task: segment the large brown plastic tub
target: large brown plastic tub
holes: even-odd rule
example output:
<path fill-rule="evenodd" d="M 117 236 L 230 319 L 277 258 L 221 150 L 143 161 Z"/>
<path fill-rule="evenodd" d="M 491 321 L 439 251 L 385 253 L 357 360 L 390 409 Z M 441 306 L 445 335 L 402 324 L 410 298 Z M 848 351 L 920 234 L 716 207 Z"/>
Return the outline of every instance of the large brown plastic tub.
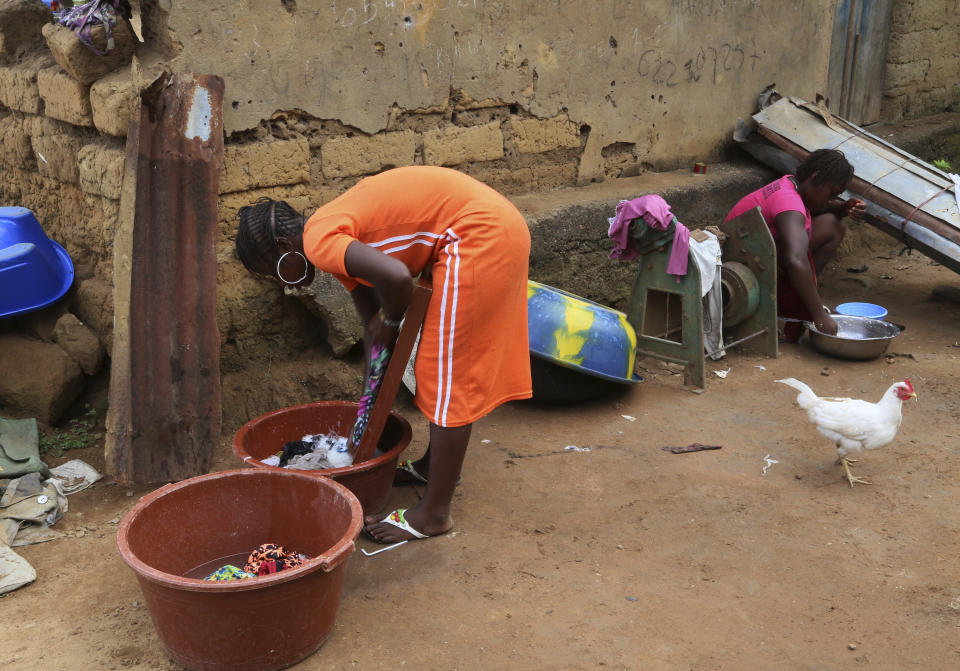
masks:
<path fill-rule="evenodd" d="M 122 520 L 116 537 L 121 557 L 135 573 L 161 643 L 174 661 L 192 671 L 268 671 L 284 668 L 312 654 L 324 643 L 333 627 L 339 607 L 346 559 L 352 552 L 363 521 L 360 504 L 348 489 L 329 479 L 314 477 L 300 471 L 241 469 L 210 474 L 167 485 L 142 498 Z M 266 576 L 226 582 L 211 582 L 185 577 L 204 565 L 243 563 L 237 556 L 248 553 L 264 542 L 273 542 L 311 557 L 304 565 Z"/>
<path fill-rule="evenodd" d="M 280 409 L 255 418 L 243 426 L 234 437 L 233 452 L 245 462 L 257 468 L 291 471 L 264 464 L 261 460 L 277 453 L 286 442 L 296 441 L 308 434 L 332 434 L 348 436 L 356 419 L 358 405 L 352 402 L 336 401 L 322 401 Z M 374 457 L 363 462 L 344 467 L 318 470 L 306 470 L 301 472 L 332 478 L 344 485 L 357 496 L 365 513 L 372 514 L 380 512 L 388 497 L 400 455 L 409 444 L 413 432 L 407 420 L 395 412 L 391 412 L 386 421 Z"/>

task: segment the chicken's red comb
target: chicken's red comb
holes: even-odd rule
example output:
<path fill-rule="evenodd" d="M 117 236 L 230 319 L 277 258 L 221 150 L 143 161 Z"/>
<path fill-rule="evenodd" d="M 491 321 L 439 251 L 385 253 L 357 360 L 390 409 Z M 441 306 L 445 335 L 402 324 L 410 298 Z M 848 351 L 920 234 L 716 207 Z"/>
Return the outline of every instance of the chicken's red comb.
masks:
<path fill-rule="evenodd" d="M 914 393 L 914 388 L 910 380 L 905 378 L 903 381 L 910 393 Z"/>

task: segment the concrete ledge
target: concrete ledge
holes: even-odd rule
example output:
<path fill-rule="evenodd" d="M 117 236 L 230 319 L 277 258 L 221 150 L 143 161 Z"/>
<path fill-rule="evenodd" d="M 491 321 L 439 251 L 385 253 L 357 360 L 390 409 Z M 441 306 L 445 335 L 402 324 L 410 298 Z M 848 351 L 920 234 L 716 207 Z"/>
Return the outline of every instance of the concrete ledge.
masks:
<path fill-rule="evenodd" d="M 947 112 L 907 121 L 893 122 L 881 122 L 868 127 L 870 133 L 914 155 L 930 161 L 936 158 L 946 158 L 951 160 L 954 173 L 960 168 L 960 112 Z"/>

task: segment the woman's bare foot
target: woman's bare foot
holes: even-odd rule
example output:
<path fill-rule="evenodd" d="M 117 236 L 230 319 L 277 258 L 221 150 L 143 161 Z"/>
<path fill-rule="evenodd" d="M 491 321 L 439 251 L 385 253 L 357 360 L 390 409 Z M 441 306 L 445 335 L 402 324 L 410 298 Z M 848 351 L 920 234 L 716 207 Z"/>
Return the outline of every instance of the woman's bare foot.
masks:
<path fill-rule="evenodd" d="M 450 507 L 459 477 L 471 431 L 471 425 L 456 427 L 441 427 L 431 423 L 430 442 L 428 448 L 429 462 L 426 455 L 414 465 L 419 466 L 420 462 L 429 463 L 429 479 L 426 484 L 422 499 L 410 510 L 398 509 L 385 518 L 367 517 L 365 521 L 365 530 L 370 537 L 381 543 L 389 543 L 443 534 L 450 530 L 453 524 L 450 514 Z M 427 473 L 417 470 L 422 476 L 427 477 Z"/>
<path fill-rule="evenodd" d="M 367 534 L 374 540 L 380 543 L 392 543 L 444 534 L 452 528 L 453 522 L 449 516 L 434 516 L 421 510 L 421 503 L 408 510 L 399 509 L 382 518 L 375 516 L 366 516 L 364 527 Z M 420 534 L 416 535 L 403 527 L 407 527 Z"/>

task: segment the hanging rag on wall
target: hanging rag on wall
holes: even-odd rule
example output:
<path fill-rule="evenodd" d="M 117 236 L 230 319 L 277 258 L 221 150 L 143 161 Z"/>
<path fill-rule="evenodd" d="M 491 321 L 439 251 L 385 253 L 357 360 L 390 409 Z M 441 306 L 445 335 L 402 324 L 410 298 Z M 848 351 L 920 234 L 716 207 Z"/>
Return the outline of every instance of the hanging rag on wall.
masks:
<path fill-rule="evenodd" d="M 132 16 L 129 0 L 93 0 L 71 8 L 65 8 L 56 13 L 56 18 L 58 23 L 74 31 L 77 37 L 86 47 L 99 56 L 103 56 L 111 53 L 115 46 L 113 31 L 119 16 L 129 20 Z M 94 44 L 91 38 L 91 29 L 97 25 L 103 25 L 107 39 L 106 50 L 101 52 Z"/>

